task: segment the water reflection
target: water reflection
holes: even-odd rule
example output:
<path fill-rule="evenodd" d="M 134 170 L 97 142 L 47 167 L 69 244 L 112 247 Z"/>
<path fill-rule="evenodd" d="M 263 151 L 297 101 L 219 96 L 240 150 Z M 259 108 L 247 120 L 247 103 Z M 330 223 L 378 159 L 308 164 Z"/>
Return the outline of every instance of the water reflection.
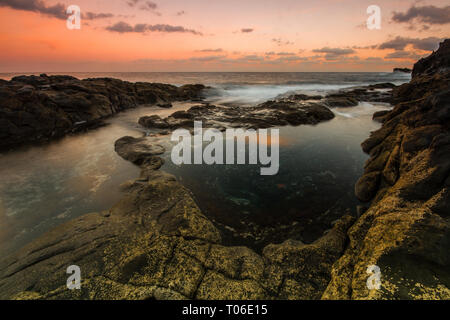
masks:
<path fill-rule="evenodd" d="M 372 130 L 376 130 L 381 125 L 371 120 L 373 112 L 387 108 L 382 104 L 374 105 L 362 102 L 358 107 L 335 109 L 336 119 L 313 126 L 285 127 L 280 128 L 280 170 L 276 176 L 260 176 L 260 165 L 173 165 L 166 153 L 167 160 L 163 169 L 172 173 L 192 191 L 197 202 L 204 213 L 215 221 L 224 234 L 226 244 L 246 245 L 259 249 L 271 242 L 280 242 L 288 238 L 293 238 L 308 242 L 315 241 L 338 218 L 348 209 L 354 211 L 358 203 L 353 192 L 355 183 L 362 174 L 367 155 L 362 152 L 360 144 Z"/>
<path fill-rule="evenodd" d="M 175 104 L 174 108 L 169 110 L 152 107 L 142 107 L 122 113 L 108 121 L 109 125 L 87 133 L 67 137 L 47 145 L 26 148 L 0 155 L 0 175 L 2 179 L 0 186 L 0 253 L 10 252 L 22 246 L 57 225 L 86 213 L 105 210 L 111 207 L 120 196 L 119 185 L 125 181 L 137 177 L 140 169 L 119 157 L 114 151 L 114 142 L 125 135 L 140 136 L 145 132 L 137 123 L 138 118 L 149 113 L 166 116 L 175 111 L 187 109 L 190 104 Z"/>

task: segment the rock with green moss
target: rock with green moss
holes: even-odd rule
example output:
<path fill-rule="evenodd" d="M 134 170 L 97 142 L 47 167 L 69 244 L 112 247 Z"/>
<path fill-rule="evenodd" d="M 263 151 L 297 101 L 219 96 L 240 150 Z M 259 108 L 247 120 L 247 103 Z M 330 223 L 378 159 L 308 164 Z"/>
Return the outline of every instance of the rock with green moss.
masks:
<path fill-rule="evenodd" d="M 323 299 L 450 299 L 450 203 L 449 199 L 450 149 L 450 133 L 448 124 L 450 119 L 450 92 L 448 85 L 450 81 L 449 65 L 439 65 L 428 59 L 418 66 L 411 82 L 395 89 L 394 100 L 399 102 L 392 111 L 384 115 L 382 128 L 372 134 L 370 138 L 363 143 L 363 148 L 371 156 L 365 169 L 365 173 L 356 186 L 356 193 L 361 200 L 368 201 L 372 200 L 371 206 L 348 231 L 349 245 L 344 254 L 333 266 L 331 281 L 323 295 Z M 366 285 L 367 280 L 371 274 L 367 269 L 372 265 L 378 266 L 381 272 L 380 290 Z M 442 57 L 441 53 L 450 50 L 450 40 L 446 40 L 432 57 Z M 427 69 L 423 74 L 417 70 Z M 442 58 L 441 61 L 450 61 Z M 436 68 L 433 73 L 432 66 Z"/>

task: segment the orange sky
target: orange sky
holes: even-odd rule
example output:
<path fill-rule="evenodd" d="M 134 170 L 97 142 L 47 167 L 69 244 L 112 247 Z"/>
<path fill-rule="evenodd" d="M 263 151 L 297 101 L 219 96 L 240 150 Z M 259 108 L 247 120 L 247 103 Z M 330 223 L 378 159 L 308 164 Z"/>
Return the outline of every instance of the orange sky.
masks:
<path fill-rule="evenodd" d="M 102 1 L 72 0 L 68 3 L 64 0 L 0 0 L 0 72 L 149 71 L 390 71 L 394 66 L 409 67 L 421 56 L 428 55 L 441 38 L 449 37 L 450 23 L 448 1 L 322 0 L 311 1 L 297 0 L 226 0 L 183 0 L 114 0 Z M 79 5 L 82 13 L 108 14 L 96 19 L 81 18 L 81 30 L 69 30 L 66 26 L 65 15 L 53 7 L 59 4 L 65 9 L 71 4 Z M 366 27 L 367 7 L 373 3 L 381 7 L 382 21 L 380 30 L 370 30 Z M 135 28 L 136 24 L 146 24 L 146 30 Z M 126 30 L 123 26 L 133 29 L 133 32 L 116 32 Z"/>

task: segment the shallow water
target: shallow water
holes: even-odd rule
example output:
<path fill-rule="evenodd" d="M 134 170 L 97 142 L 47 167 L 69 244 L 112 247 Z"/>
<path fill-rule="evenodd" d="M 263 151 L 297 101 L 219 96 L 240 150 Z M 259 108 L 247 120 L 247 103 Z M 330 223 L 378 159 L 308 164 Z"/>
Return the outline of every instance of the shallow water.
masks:
<path fill-rule="evenodd" d="M 271 241 L 277 242 L 289 237 L 312 241 L 330 226 L 331 220 L 341 215 L 349 207 L 352 211 L 357 203 L 352 188 L 363 171 L 363 165 L 368 156 L 361 151 L 360 144 L 371 132 L 380 126 L 370 118 L 375 111 L 384 109 L 388 106 L 363 103 L 355 108 L 335 108 L 336 119 L 313 126 L 285 127 L 280 129 L 280 172 L 275 176 L 263 177 L 259 175 L 259 166 L 234 165 L 220 166 L 192 165 L 176 166 L 167 160 L 163 169 L 175 174 L 192 192 L 202 210 L 217 223 L 230 243 L 251 245 L 256 243 L 260 246 Z M 136 123 L 140 116 L 153 114 L 168 115 L 176 111 L 189 108 L 192 104 L 178 103 L 171 109 L 142 107 L 122 113 L 108 120 L 109 125 L 90 132 L 67 137 L 43 146 L 29 147 L 0 155 L 0 254 L 12 252 L 55 226 L 86 213 L 109 209 L 121 195 L 119 185 L 138 176 L 139 168 L 120 158 L 114 151 L 114 142 L 125 135 L 140 136 L 146 131 Z M 200 82 L 214 85 L 216 89 L 208 99 L 213 102 L 238 101 L 243 104 L 252 104 L 293 90 L 302 93 L 323 92 L 343 86 L 389 81 L 408 82 L 408 77 L 401 74 L 341 74 L 339 83 L 338 75 L 322 74 L 306 75 L 272 74 L 266 77 L 262 74 L 166 74 L 162 75 L 124 74 L 86 74 L 85 76 L 113 76 L 132 81 L 140 80 L 176 83 Z M 169 158 L 170 148 L 165 156 Z M 167 137 L 161 139 L 168 143 Z"/>
<path fill-rule="evenodd" d="M 174 165 L 170 159 L 170 151 L 165 154 L 167 160 L 162 169 L 173 174 L 192 191 L 197 202 L 204 213 L 215 221 L 222 231 L 227 243 L 261 248 L 271 242 L 280 242 L 292 237 L 309 243 L 315 240 L 331 227 L 331 223 L 349 210 L 354 214 L 359 203 L 354 195 L 354 185 L 363 172 L 363 166 L 368 156 L 362 152 L 360 143 L 367 138 L 369 132 L 378 129 L 380 125 L 372 120 L 372 114 L 376 111 L 388 109 L 387 105 L 362 103 L 354 108 L 337 108 L 333 110 L 336 115 L 336 119 L 313 126 L 309 125 L 280 128 L 280 161 L 278 174 L 271 176 L 260 176 L 260 165 Z M 157 142 L 164 144 L 164 137 Z"/>
<path fill-rule="evenodd" d="M 107 121 L 107 126 L 88 132 L 66 137 L 43 146 L 29 147 L 0 155 L 0 175 L 2 179 L 0 186 L 0 252 L 8 252 L 16 249 L 57 225 L 86 213 L 109 209 L 120 196 L 119 186 L 126 180 L 137 178 L 140 169 L 119 157 L 114 150 L 114 142 L 121 137 L 128 135 L 136 137 L 142 136 L 146 131 L 137 124 L 139 117 L 149 114 L 158 114 L 164 117 L 175 111 L 187 108 L 193 104 L 175 104 L 173 109 L 168 110 L 154 107 L 142 107 L 119 114 Z"/>

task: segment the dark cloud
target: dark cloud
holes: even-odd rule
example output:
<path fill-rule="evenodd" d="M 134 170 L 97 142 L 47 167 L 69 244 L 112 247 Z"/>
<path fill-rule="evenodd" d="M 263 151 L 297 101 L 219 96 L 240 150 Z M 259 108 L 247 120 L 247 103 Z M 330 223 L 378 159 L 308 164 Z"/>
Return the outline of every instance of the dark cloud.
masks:
<path fill-rule="evenodd" d="M 379 46 L 375 45 L 370 45 L 366 46 L 352 46 L 352 49 L 375 49 Z"/>
<path fill-rule="evenodd" d="M 411 44 L 413 48 L 426 51 L 432 51 L 438 48 L 440 42 L 444 40 L 443 38 L 431 37 L 421 39 L 417 38 L 410 38 L 397 36 L 395 39 L 387 41 L 379 45 L 377 49 L 393 49 L 398 51 L 403 49 L 407 46 Z"/>
<path fill-rule="evenodd" d="M 420 55 L 413 52 L 403 51 L 396 51 L 394 52 L 389 54 L 385 56 L 385 59 L 410 59 L 415 61 L 420 59 L 424 55 Z"/>
<path fill-rule="evenodd" d="M 288 52 L 277 52 L 279 53 L 275 53 L 279 56 L 294 56 L 295 54 L 296 53 Z"/>
<path fill-rule="evenodd" d="M 274 38 L 273 37 L 272 42 L 274 42 L 279 46 L 287 45 L 291 45 L 295 43 L 288 41 L 284 41 L 283 39 L 279 38 Z"/>
<path fill-rule="evenodd" d="M 140 4 L 142 3 L 141 8 L 143 8 L 145 10 L 156 10 L 158 7 L 159 6 L 155 3 L 151 1 L 137 0 L 126 0 L 127 4 L 131 7 L 135 7 Z"/>
<path fill-rule="evenodd" d="M 6 7 L 17 10 L 34 12 L 59 19 L 66 20 L 68 16 L 66 12 L 66 6 L 61 3 L 57 3 L 53 5 L 46 5 L 45 1 L 39 0 L 0 0 L 0 7 Z M 83 19 L 90 20 L 114 17 L 114 15 L 109 13 L 99 13 L 85 12 L 81 14 Z"/>
<path fill-rule="evenodd" d="M 110 18 L 114 17 L 114 15 L 109 13 L 97 13 L 89 12 L 83 13 L 83 11 L 81 15 L 82 19 L 91 20 L 97 19 Z"/>
<path fill-rule="evenodd" d="M 252 28 L 242 28 L 241 31 L 243 33 L 250 33 L 254 31 L 254 29 Z"/>
<path fill-rule="evenodd" d="M 126 1 L 129 6 L 132 7 L 136 6 L 137 4 L 140 0 L 128 0 Z"/>
<path fill-rule="evenodd" d="M 432 24 L 443 24 L 450 23 L 450 6 L 440 8 L 432 5 L 426 6 L 419 6 L 417 7 L 413 5 L 412 7 L 408 9 L 406 13 L 397 12 L 393 12 L 392 21 L 399 23 L 407 23 L 411 22 L 415 20 L 425 23 Z"/>
<path fill-rule="evenodd" d="M 185 28 L 181 26 L 175 26 L 164 24 L 148 25 L 150 24 L 137 24 L 134 26 L 122 21 L 110 26 L 106 27 L 106 30 L 113 32 L 124 33 L 132 33 L 130 32 L 139 33 L 153 32 L 176 33 L 191 33 L 197 35 L 202 35 L 202 33 L 195 30 Z"/>
<path fill-rule="evenodd" d="M 341 57 L 356 53 L 356 51 L 350 48 L 337 48 L 323 47 L 325 48 L 318 49 L 314 49 L 313 52 L 318 53 L 325 54 L 325 59 L 328 60 L 336 60 Z"/>
<path fill-rule="evenodd" d="M 295 53 L 291 52 L 276 52 L 272 51 L 270 52 L 266 52 L 265 55 L 270 56 L 276 55 L 281 56 L 292 56 L 296 55 Z"/>
<path fill-rule="evenodd" d="M 22 0 L 0 0 L 0 7 L 8 7 L 12 9 L 24 11 L 29 11 L 39 13 L 60 19 L 67 19 L 66 8 L 63 4 L 59 3 L 51 6 L 47 6 L 43 1 L 37 0 L 28 0 L 30 1 Z"/>
<path fill-rule="evenodd" d="M 224 50 L 220 48 L 216 48 L 218 49 L 207 49 L 197 50 L 197 52 L 208 53 L 215 53 L 224 52 Z"/>
<path fill-rule="evenodd" d="M 157 4 L 151 1 L 141 0 L 126 0 L 126 3 L 131 7 L 138 7 L 140 10 L 149 11 L 159 16 L 161 16 L 161 13 L 157 12 L 158 6 Z"/>
<path fill-rule="evenodd" d="M 194 57 L 188 59 L 191 61 L 204 62 L 219 61 L 227 57 L 224 55 L 220 56 L 212 56 L 198 57 Z"/>
<path fill-rule="evenodd" d="M 264 59 L 264 57 L 256 55 L 247 55 L 240 58 L 235 59 L 236 61 L 247 62 L 263 61 Z"/>
<path fill-rule="evenodd" d="M 364 59 L 365 62 L 374 63 L 384 62 L 384 59 L 383 59 L 379 57 L 368 57 Z"/>
<path fill-rule="evenodd" d="M 293 62 L 306 61 L 309 59 L 306 57 L 300 57 L 293 55 L 294 56 L 288 55 L 290 56 L 282 56 L 275 60 L 273 61 L 277 63 L 281 63 L 286 62 L 286 63 Z"/>
<path fill-rule="evenodd" d="M 348 48 L 335 48 L 325 47 L 321 49 L 314 49 L 313 52 L 318 53 L 323 53 L 337 55 L 346 55 L 351 54 L 356 52 L 352 49 Z"/>

